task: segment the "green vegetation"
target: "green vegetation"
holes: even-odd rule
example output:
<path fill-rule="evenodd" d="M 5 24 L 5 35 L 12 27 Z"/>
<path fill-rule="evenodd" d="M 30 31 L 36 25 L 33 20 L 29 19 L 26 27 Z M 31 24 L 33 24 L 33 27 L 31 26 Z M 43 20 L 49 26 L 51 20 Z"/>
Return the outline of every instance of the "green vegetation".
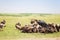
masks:
<path fill-rule="evenodd" d="M 0 39 L 3 40 L 8 39 L 12 39 L 25 38 L 39 38 L 43 37 L 41 38 L 46 37 L 60 37 L 60 32 L 54 33 L 50 34 L 52 33 L 47 34 L 37 33 L 21 33 L 21 31 L 16 29 L 15 26 L 16 23 L 19 22 L 22 24 L 23 27 L 25 24 L 30 24 L 30 20 L 34 18 L 37 19 L 43 20 L 47 22 L 47 23 L 51 23 L 60 24 L 60 15 L 56 14 L 48 14 L 50 15 L 42 14 L 14 14 L 16 15 L 12 14 L 0 14 L 0 20 L 1 22 L 4 18 L 6 21 L 6 27 L 2 29 L 4 30 L 2 31 L 0 31 Z"/>
<path fill-rule="evenodd" d="M 39 14 L 35 13 L 36 14 L 30 13 L 25 13 L 13 14 L 6 14 L 8 13 L 2 14 L 1 12 L 0 16 L 20 16 L 18 17 L 25 16 L 36 15 L 42 16 L 45 15 L 52 15 L 50 14 L 41 14 L 37 13 Z"/>

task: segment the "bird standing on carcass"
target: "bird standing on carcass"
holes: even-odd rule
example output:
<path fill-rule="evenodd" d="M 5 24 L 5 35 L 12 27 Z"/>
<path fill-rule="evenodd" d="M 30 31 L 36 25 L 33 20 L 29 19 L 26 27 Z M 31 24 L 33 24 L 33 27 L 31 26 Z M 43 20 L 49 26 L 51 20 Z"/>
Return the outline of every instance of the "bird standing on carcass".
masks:
<path fill-rule="evenodd" d="M 38 23 L 38 20 L 37 19 L 33 19 L 32 18 L 31 23 L 33 26 L 33 31 L 32 29 L 33 33 L 35 33 L 39 32 L 41 27 Z"/>
<path fill-rule="evenodd" d="M 39 31 L 41 33 L 46 33 L 47 23 L 45 21 L 41 20 L 33 19 L 35 20 L 31 20 L 31 23 L 36 26 L 35 27 L 34 29 Z M 40 26 L 37 26 L 38 25 Z"/>

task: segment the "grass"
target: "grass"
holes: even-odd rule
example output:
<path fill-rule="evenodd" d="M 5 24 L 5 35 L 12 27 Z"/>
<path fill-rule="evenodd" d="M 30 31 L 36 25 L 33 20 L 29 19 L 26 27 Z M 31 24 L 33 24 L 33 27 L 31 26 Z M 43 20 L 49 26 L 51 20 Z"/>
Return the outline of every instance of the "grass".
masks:
<path fill-rule="evenodd" d="M 47 23 L 51 23 L 60 24 L 60 15 L 56 14 L 58 15 L 53 14 L 51 15 L 44 15 L 40 14 L 42 15 L 36 14 L 30 14 L 32 15 L 28 14 L 28 17 L 26 14 L 22 15 L 22 13 L 20 17 L 20 15 L 18 16 L 19 15 L 12 16 L 14 15 L 9 15 L 11 16 L 4 14 L 6 15 L 2 15 L 0 16 L 0 20 L 1 22 L 4 18 L 6 21 L 6 27 L 2 29 L 4 30 L 2 31 L 0 31 L 0 39 L 3 40 L 8 39 L 12 39 L 25 38 L 37 38 L 50 37 L 60 37 L 60 32 L 54 33 L 50 34 L 52 33 L 47 34 L 37 33 L 21 33 L 21 31 L 16 29 L 15 26 L 16 23 L 19 22 L 22 24 L 23 27 L 25 24 L 30 24 L 30 20 L 33 18 L 43 20 L 47 22 Z"/>

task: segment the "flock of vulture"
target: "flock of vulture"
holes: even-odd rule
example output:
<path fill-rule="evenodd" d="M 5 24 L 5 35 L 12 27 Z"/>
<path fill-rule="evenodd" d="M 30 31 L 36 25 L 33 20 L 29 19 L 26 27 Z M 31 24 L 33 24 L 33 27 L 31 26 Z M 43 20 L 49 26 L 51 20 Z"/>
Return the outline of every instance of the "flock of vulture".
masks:
<path fill-rule="evenodd" d="M 50 33 L 59 32 L 60 30 L 60 25 L 58 24 L 50 23 L 52 24 L 48 23 L 48 24 L 44 21 L 42 20 L 32 19 L 29 25 L 27 25 L 21 26 L 21 22 L 20 24 L 19 22 L 15 24 L 16 29 L 17 29 L 24 33 Z M 0 31 L 4 26 L 5 28 L 5 25 L 6 21 L 4 20 L 0 22 Z"/>
<path fill-rule="evenodd" d="M 15 28 L 16 26 L 16 30 L 17 29 L 24 33 L 50 33 L 59 32 L 60 30 L 60 25 L 58 24 L 53 24 L 55 23 L 48 24 L 44 21 L 42 20 L 32 19 L 29 25 L 26 25 L 22 27 L 21 24 L 22 23 L 16 23 Z"/>

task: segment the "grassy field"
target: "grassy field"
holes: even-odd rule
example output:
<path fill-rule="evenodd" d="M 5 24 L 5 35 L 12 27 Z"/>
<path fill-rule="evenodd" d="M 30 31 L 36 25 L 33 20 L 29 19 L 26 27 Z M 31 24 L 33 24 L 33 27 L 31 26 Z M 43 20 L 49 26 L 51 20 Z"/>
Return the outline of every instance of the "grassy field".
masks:
<path fill-rule="evenodd" d="M 23 27 L 25 24 L 30 24 L 30 20 L 34 18 L 37 19 L 43 20 L 47 22 L 47 23 L 51 23 L 60 24 L 60 13 L 59 15 L 57 14 L 23 14 L 13 15 L 1 14 L 0 15 L 0 20 L 1 22 L 4 18 L 6 21 L 6 27 L 2 29 L 4 30 L 2 31 L 0 31 L 0 39 L 3 40 L 8 39 L 8 40 L 12 39 L 25 38 L 38 38 L 51 37 L 60 37 L 60 32 L 49 34 L 51 33 L 47 34 L 37 33 L 21 33 L 21 31 L 16 29 L 15 26 L 16 23 L 19 22 L 22 24 Z"/>

